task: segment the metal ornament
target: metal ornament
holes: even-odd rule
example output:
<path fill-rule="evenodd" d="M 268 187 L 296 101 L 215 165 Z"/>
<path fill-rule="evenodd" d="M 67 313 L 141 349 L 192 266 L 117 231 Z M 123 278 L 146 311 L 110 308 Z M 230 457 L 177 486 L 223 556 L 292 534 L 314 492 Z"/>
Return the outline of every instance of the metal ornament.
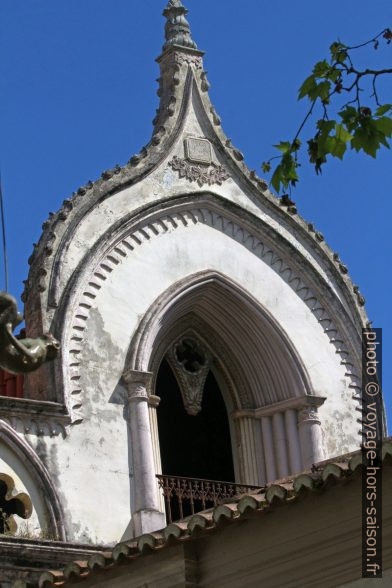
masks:
<path fill-rule="evenodd" d="M 6 292 L 0 292 L 0 368 L 14 374 L 31 372 L 37 369 L 44 363 L 57 357 L 60 347 L 59 342 L 50 334 L 45 334 L 41 337 L 35 338 L 27 338 L 19 339 L 13 335 L 13 330 L 22 322 L 23 318 L 17 309 L 16 299 Z"/>

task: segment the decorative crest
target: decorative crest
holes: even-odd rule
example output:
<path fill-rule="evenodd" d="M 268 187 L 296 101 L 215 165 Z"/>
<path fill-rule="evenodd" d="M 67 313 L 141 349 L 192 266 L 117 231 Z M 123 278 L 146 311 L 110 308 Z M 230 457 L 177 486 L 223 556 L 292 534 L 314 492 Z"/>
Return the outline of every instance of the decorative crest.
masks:
<path fill-rule="evenodd" d="M 168 4 L 163 13 L 167 20 L 165 27 L 165 37 L 166 41 L 162 49 L 165 50 L 169 47 L 175 45 L 197 50 L 197 46 L 191 36 L 190 26 L 186 18 L 188 11 L 182 4 L 181 0 L 169 0 Z"/>

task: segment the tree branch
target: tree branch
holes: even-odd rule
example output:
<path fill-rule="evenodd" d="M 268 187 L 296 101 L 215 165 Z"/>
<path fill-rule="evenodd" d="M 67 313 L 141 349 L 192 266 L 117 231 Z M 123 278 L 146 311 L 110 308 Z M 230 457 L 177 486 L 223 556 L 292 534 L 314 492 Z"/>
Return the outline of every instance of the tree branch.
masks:
<path fill-rule="evenodd" d="M 369 40 L 356 46 L 347 46 L 339 42 L 333 43 L 330 48 L 331 57 L 329 62 L 325 59 L 316 63 L 312 73 L 303 83 L 299 91 L 299 99 L 308 97 L 311 104 L 292 141 L 282 141 L 277 147 L 282 153 L 263 163 L 263 170 L 267 172 L 271 170 L 270 163 L 278 158 L 280 162 L 272 175 L 272 184 L 279 194 L 281 183 L 286 189 L 296 185 L 298 178 L 296 170 L 299 166 L 298 155 L 301 145 L 299 138 L 316 105 L 319 100 L 323 111 L 322 117 L 317 123 L 316 135 L 308 141 L 309 162 L 313 163 L 318 174 L 321 170 L 322 165 L 326 163 L 328 154 L 342 159 L 348 145 L 357 151 L 363 150 L 367 154 L 374 157 L 381 146 L 388 146 L 388 140 L 392 135 L 392 118 L 388 115 L 392 110 L 392 106 L 388 104 L 380 104 L 376 83 L 379 76 L 392 74 L 392 68 L 374 69 L 368 68 L 361 70 L 355 67 L 349 52 L 373 44 L 376 50 L 379 45 L 379 40 L 382 36 L 388 45 L 392 43 L 392 30 L 387 28 Z M 379 109 L 374 115 L 369 107 L 361 105 L 360 95 L 363 90 L 359 81 L 372 75 L 371 81 L 373 92 L 371 96 Z M 354 97 L 341 107 L 338 112 L 341 122 L 329 119 L 330 98 L 342 91 Z M 356 108 L 347 108 L 354 103 Z M 344 80 L 348 85 L 343 85 Z"/>

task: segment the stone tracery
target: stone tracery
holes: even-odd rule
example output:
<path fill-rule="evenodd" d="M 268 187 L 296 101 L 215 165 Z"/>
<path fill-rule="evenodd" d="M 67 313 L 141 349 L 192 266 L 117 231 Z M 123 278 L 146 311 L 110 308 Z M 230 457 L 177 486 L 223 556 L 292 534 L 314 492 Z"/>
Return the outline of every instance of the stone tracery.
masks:
<path fill-rule="evenodd" d="M 23 492 L 17 492 L 15 488 L 15 482 L 10 476 L 0 472 L 0 535 L 5 534 L 15 534 L 17 530 L 17 524 L 14 515 L 27 520 L 31 515 L 32 511 L 32 504 L 28 495 Z"/>
<path fill-rule="evenodd" d="M 185 410 L 192 415 L 197 415 L 201 410 L 203 392 L 205 383 L 211 364 L 211 357 L 209 353 L 195 337 L 186 336 L 178 340 L 172 345 L 167 357 L 177 378 L 182 393 Z"/>

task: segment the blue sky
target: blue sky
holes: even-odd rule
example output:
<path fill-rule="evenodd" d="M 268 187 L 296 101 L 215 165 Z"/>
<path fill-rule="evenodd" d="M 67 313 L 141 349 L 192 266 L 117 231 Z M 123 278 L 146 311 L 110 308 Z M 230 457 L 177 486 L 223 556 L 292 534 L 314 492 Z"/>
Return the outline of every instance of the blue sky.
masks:
<path fill-rule="evenodd" d="M 66 0 L 0 0 L 0 155 L 6 208 L 11 291 L 19 298 L 28 269 L 27 261 L 49 211 L 55 211 L 77 188 L 117 163 L 123 164 L 149 140 L 158 99 L 156 95 L 158 67 L 154 60 L 159 55 L 163 40 L 163 0 Z M 225 132 L 244 153 L 247 164 L 261 174 L 260 163 L 274 154 L 273 144 L 293 136 L 304 114 L 306 104 L 296 101 L 297 89 L 316 61 L 326 56 L 330 43 L 338 38 L 348 44 L 361 43 L 392 24 L 392 5 L 390 0 L 379 0 L 370 6 L 368 0 L 331 0 L 327 3 L 303 1 L 217 0 L 186 0 L 194 38 L 201 49 L 206 51 L 205 65 L 212 85 L 211 97 L 222 119 Z M 303 165 L 301 182 L 294 195 L 301 215 L 316 225 L 349 268 L 351 276 L 367 300 L 366 308 L 374 325 L 384 329 L 384 394 L 391 421 L 390 383 L 392 370 L 387 359 L 391 356 L 391 315 L 388 304 L 391 288 L 391 265 L 392 163 L 391 152 L 385 150 L 375 159 L 350 153 L 344 162 L 330 161 L 320 178 L 309 168 Z M 358 52 L 358 64 L 376 67 L 391 67 L 392 45 Z M 392 102 L 392 79 L 380 80 L 379 91 L 383 102 Z M 363 92 L 363 103 L 370 103 L 369 92 Z M 303 138 L 310 138 L 313 129 L 309 126 Z"/>

